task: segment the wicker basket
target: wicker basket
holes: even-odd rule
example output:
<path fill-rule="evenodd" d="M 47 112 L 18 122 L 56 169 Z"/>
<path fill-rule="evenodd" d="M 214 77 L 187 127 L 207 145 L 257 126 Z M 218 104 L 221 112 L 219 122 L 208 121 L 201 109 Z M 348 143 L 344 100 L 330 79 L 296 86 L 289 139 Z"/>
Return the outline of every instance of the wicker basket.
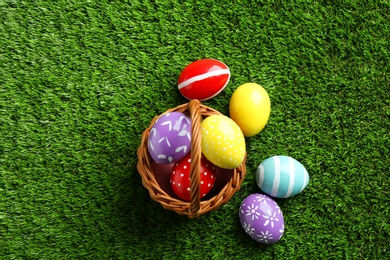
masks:
<path fill-rule="evenodd" d="M 152 165 L 153 161 L 148 151 L 148 137 L 151 129 L 159 116 L 154 117 L 149 126 L 143 133 L 141 143 L 137 152 L 138 160 L 137 167 L 138 171 L 142 177 L 143 186 L 148 190 L 152 199 L 160 203 L 165 209 L 172 210 L 182 215 L 186 215 L 191 218 L 198 217 L 203 214 L 210 211 L 215 210 L 222 205 L 228 202 L 235 192 L 240 189 L 243 180 L 246 173 L 246 156 L 240 166 L 233 170 L 228 171 L 225 176 L 229 176 L 225 184 L 216 191 L 211 197 L 207 196 L 201 200 L 199 191 L 200 187 L 200 178 L 199 174 L 201 155 L 201 143 L 200 124 L 203 118 L 212 115 L 221 115 L 221 113 L 202 104 L 197 100 L 192 100 L 187 103 L 168 110 L 164 113 L 176 111 L 187 114 L 192 120 L 191 158 L 190 171 L 191 184 L 190 182 L 191 197 L 189 202 L 183 201 L 177 198 L 162 188 L 154 174 Z"/>

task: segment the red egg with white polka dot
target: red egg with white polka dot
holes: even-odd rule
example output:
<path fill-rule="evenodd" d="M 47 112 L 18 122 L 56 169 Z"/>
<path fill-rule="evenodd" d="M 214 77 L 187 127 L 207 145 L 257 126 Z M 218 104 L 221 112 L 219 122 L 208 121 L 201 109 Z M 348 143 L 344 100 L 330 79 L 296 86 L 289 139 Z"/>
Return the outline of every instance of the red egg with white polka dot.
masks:
<path fill-rule="evenodd" d="M 190 181 L 191 183 L 190 176 L 191 152 L 180 161 L 179 161 L 173 165 L 170 181 L 173 190 L 177 196 L 181 199 L 185 201 L 190 201 Z M 203 157 L 201 158 L 200 173 L 200 198 L 202 198 L 208 194 L 214 185 L 216 177 L 216 167 L 210 162 L 205 158 Z"/>

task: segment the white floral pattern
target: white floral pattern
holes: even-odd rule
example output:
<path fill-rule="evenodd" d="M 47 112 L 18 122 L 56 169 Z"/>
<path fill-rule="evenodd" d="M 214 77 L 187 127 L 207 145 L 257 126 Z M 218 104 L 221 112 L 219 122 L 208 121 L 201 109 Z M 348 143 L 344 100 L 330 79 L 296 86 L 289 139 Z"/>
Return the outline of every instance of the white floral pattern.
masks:
<path fill-rule="evenodd" d="M 276 202 L 274 202 L 275 206 L 275 210 L 276 209 L 278 214 L 282 214 L 280 207 L 278 206 Z"/>
<path fill-rule="evenodd" d="M 258 219 L 261 214 L 256 210 L 260 207 L 257 205 L 255 206 L 253 202 L 251 206 L 247 206 L 247 208 L 245 212 L 246 212 L 246 216 L 251 216 L 252 220 L 256 219 L 254 218 Z"/>
<path fill-rule="evenodd" d="M 240 208 L 241 215 L 242 214 L 246 213 L 245 212 L 244 209 L 243 209 L 246 204 L 244 203 L 243 202 Z M 206 166 L 207 168 L 207 165 Z"/>
<path fill-rule="evenodd" d="M 274 227 L 274 222 L 278 222 L 279 220 L 276 216 L 276 211 L 272 214 L 271 210 L 269 208 L 267 211 L 268 214 L 266 215 L 261 215 L 267 220 L 264 222 L 264 226 L 267 226 L 269 223 L 273 229 Z"/>
<path fill-rule="evenodd" d="M 245 221 L 243 224 L 244 231 L 245 230 L 248 235 L 254 235 L 255 228 L 254 230 L 253 226 L 252 228 L 251 225 L 246 223 Z"/>
<path fill-rule="evenodd" d="M 272 240 L 273 239 L 273 235 L 272 234 L 268 232 L 268 230 L 264 232 L 263 231 L 259 232 L 262 234 L 256 235 L 259 239 L 257 240 L 260 242 L 270 243 L 269 242 L 268 240 Z"/>
<path fill-rule="evenodd" d="M 280 235 L 278 239 L 279 240 L 280 240 L 284 233 L 284 224 L 282 224 L 282 228 L 279 230 L 280 234 Z"/>
<path fill-rule="evenodd" d="M 256 196 L 254 202 L 259 202 L 257 203 L 265 202 L 263 203 L 267 204 L 267 201 L 271 201 L 268 197 L 264 196 Z"/>

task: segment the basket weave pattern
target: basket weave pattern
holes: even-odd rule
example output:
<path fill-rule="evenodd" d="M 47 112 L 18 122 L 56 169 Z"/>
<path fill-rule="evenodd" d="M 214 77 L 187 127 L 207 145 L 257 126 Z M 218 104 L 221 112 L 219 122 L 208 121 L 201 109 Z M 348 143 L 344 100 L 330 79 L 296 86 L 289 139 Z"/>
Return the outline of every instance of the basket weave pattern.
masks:
<path fill-rule="evenodd" d="M 154 117 L 151 122 L 149 127 L 143 132 L 140 146 L 137 151 L 138 160 L 137 169 L 142 178 L 142 184 L 149 192 L 151 198 L 161 204 L 165 209 L 174 211 L 182 215 L 186 215 L 191 218 L 198 217 L 203 214 L 210 211 L 215 210 L 220 206 L 228 202 L 234 194 L 240 187 L 246 173 L 246 166 L 245 168 L 246 157 L 240 166 L 235 169 L 229 182 L 221 189 L 217 195 L 207 200 L 200 200 L 200 163 L 202 154 L 201 151 L 201 140 L 200 125 L 203 118 L 213 115 L 222 115 L 218 111 L 204 105 L 199 100 L 192 100 L 187 103 L 168 110 L 164 114 L 170 112 L 181 112 L 188 115 L 192 120 L 191 156 L 190 173 L 190 187 L 191 195 L 189 203 L 172 197 L 161 188 L 156 179 L 151 166 L 152 159 L 148 151 L 148 139 L 150 131 L 159 116 Z"/>

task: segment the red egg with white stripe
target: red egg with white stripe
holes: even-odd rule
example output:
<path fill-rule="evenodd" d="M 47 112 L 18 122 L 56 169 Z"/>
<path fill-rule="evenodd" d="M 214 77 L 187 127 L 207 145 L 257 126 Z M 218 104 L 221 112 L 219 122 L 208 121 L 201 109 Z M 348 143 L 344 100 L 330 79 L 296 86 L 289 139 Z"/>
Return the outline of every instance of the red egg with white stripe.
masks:
<path fill-rule="evenodd" d="M 173 190 L 176 195 L 180 198 L 185 201 L 190 201 L 190 191 L 191 193 L 190 185 L 191 181 L 190 176 L 191 152 L 180 161 L 179 161 L 173 165 L 170 181 Z M 216 179 L 216 167 L 210 162 L 205 158 L 203 157 L 201 158 L 200 173 L 200 198 L 202 198 L 208 194 L 213 187 Z"/>
<path fill-rule="evenodd" d="M 230 71 L 226 64 L 218 60 L 214 59 L 202 59 L 191 63 L 182 71 L 179 77 L 178 82 L 178 88 L 181 94 L 186 98 L 190 100 L 195 99 L 202 101 L 215 97 L 217 95 L 225 88 L 229 81 L 230 77 Z"/>

